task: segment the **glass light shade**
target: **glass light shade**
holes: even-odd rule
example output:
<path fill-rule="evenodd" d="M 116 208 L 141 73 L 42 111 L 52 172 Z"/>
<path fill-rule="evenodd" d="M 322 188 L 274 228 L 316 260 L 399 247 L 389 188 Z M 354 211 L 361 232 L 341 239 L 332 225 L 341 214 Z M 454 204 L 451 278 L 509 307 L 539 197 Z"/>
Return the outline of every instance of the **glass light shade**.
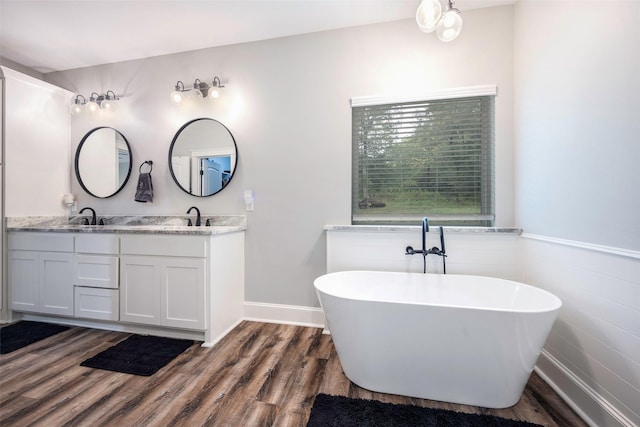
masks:
<path fill-rule="evenodd" d="M 442 8 L 439 0 L 422 0 L 422 1 L 417 10 L 416 15 L 416 20 L 419 27 L 423 32 L 429 33 L 434 31 L 442 15 Z"/>
<path fill-rule="evenodd" d="M 177 90 L 172 92 L 171 91 L 170 97 L 171 101 L 176 104 L 177 104 L 181 103 L 184 99 L 184 97 L 183 92 Z"/>
<path fill-rule="evenodd" d="M 221 96 L 221 92 L 219 87 L 213 86 L 208 90 L 208 97 L 213 100 L 217 99 Z"/>
<path fill-rule="evenodd" d="M 100 107 L 99 106 L 96 102 L 92 100 L 87 103 L 85 108 L 90 112 L 92 113 L 97 111 Z"/>
<path fill-rule="evenodd" d="M 189 99 L 198 99 L 202 98 L 202 93 L 199 89 L 195 88 L 192 89 L 185 93 Z"/>
<path fill-rule="evenodd" d="M 462 19 L 457 9 L 448 9 L 443 15 L 441 19 L 438 23 L 436 28 L 436 32 L 437 36 L 440 40 L 444 42 L 448 42 L 453 40 L 460 34 L 462 27 Z"/>
<path fill-rule="evenodd" d="M 111 111 L 115 110 L 116 106 L 116 100 L 114 99 L 107 99 L 102 102 L 101 107 L 104 110 Z"/>
<path fill-rule="evenodd" d="M 81 113 L 84 109 L 84 104 L 76 103 L 74 102 L 70 107 L 70 113 L 73 115 L 77 115 Z"/>

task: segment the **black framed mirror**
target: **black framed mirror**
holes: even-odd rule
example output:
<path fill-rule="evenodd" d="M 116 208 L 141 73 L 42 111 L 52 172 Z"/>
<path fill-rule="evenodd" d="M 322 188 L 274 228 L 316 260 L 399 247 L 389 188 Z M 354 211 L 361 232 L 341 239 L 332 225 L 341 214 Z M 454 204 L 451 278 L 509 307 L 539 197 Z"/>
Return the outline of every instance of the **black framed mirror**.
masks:
<path fill-rule="evenodd" d="M 82 139 L 76 151 L 75 160 L 75 173 L 79 183 L 85 192 L 96 198 L 109 198 L 121 191 L 130 177 L 132 165 L 132 158 L 130 145 L 124 135 L 116 129 L 109 127 L 98 127 L 89 131 Z"/>
<path fill-rule="evenodd" d="M 235 172 L 237 164 L 237 146 L 232 134 L 221 122 L 210 118 L 198 118 L 185 123 L 178 131 L 172 140 L 168 155 L 169 169 L 173 179 L 180 189 L 193 196 L 206 197 L 213 195 L 223 190 L 230 182 Z"/>

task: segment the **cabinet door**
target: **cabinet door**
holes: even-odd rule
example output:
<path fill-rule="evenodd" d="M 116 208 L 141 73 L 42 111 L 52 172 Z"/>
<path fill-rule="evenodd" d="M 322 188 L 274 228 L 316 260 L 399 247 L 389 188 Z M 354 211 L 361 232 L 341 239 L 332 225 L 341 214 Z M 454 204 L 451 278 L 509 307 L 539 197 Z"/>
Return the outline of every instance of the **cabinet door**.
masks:
<path fill-rule="evenodd" d="M 73 275 L 74 270 L 73 266 L 74 254 L 70 253 L 54 252 L 41 252 L 40 270 L 41 274 L 40 283 L 40 312 L 44 313 L 74 316 L 74 308 L 73 304 L 74 298 Z"/>
<path fill-rule="evenodd" d="M 206 266 L 205 259 L 191 258 L 161 258 L 162 268 L 162 325 L 167 326 L 192 329 L 205 329 L 206 322 L 205 295 Z"/>
<path fill-rule="evenodd" d="M 38 311 L 39 289 L 39 253 L 30 251 L 8 251 L 8 281 L 10 289 L 10 308 L 19 311 Z"/>
<path fill-rule="evenodd" d="M 161 306 L 160 265 L 156 257 L 122 255 L 120 259 L 120 321 L 157 325 L 161 325 Z"/>

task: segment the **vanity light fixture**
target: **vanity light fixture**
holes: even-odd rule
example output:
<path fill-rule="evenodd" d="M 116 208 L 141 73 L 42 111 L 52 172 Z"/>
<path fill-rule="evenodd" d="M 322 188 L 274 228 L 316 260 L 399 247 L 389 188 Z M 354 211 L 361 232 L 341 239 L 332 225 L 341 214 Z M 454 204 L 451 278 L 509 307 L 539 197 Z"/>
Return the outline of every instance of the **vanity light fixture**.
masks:
<path fill-rule="evenodd" d="M 193 82 L 193 87 L 187 94 L 188 97 L 192 99 L 200 99 L 204 97 L 203 93 L 206 93 L 206 88 L 209 87 L 205 84 L 207 83 L 202 83 L 199 79 L 195 79 L 194 84 Z"/>
<path fill-rule="evenodd" d="M 86 110 L 92 113 L 96 112 L 100 107 L 98 103 L 98 99 L 99 95 L 95 92 L 93 92 L 90 96 L 89 100 L 86 105 Z"/>
<path fill-rule="evenodd" d="M 184 84 L 182 81 L 178 81 L 175 86 L 175 90 L 171 93 L 170 98 L 172 102 L 177 104 L 181 103 L 184 99 L 185 97 L 184 93 L 185 91 Z"/>
<path fill-rule="evenodd" d="M 78 94 L 73 100 L 73 101 L 70 107 L 70 111 L 72 115 L 77 115 L 81 113 L 84 109 L 87 101 L 86 100 L 82 95 Z"/>
<path fill-rule="evenodd" d="M 110 111 L 115 109 L 116 104 L 119 99 L 112 90 L 108 90 L 105 95 L 100 95 L 96 92 L 92 92 L 88 101 L 87 101 L 85 97 L 79 94 L 73 99 L 71 106 L 71 114 L 76 115 L 85 110 L 93 113 L 101 109 Z"/>
<path fill-rule="evenodd" d="M 197 99 L 208 98 L 212 100 L 217 100 L 221 95 L 221 91 L 220 89 L 225 87 L 217 76 L 215 76 L 211 85 L 198 79 L 195 80 L 192 88 L 187 89 L 182 81 L 178 81 L 170 95 L 170 98 L 173 103 L 179 104 L 188 99 Z"/>
<path fill-rule="evenodd" d="M 104 100 L 102 101 L 100 105 L 103 110 L 113 111 L 116 107 L 116 102 L 117 104 L 118 99 L 113 91 L 109 90 L 108 90 L 104 96 Z"/>
<path fill-rule="evenodd" d="M 448 9 L 443 13 L 439 0 L 422 0 L 416 12 L 416 20 L 420 29 L 424 32 L 430 33 L 435 30 L 438 38 L 444 42 L 448 42 L 457 38 L 461 31 L 462 27 L 462 19 L 459 10 L 453 6 L 453 0 L 448 0 Z"/>
<path fill-rule="evenodd" d="M 225 87 L 226 86 L 222 85 L 220 80 L 216 75 L 213 80 L 212 85 L 208 90 L 208 97 L 213 100 L 214 100 L 218 99 L 221 95 L 221 91 L 220 89 Z"/>

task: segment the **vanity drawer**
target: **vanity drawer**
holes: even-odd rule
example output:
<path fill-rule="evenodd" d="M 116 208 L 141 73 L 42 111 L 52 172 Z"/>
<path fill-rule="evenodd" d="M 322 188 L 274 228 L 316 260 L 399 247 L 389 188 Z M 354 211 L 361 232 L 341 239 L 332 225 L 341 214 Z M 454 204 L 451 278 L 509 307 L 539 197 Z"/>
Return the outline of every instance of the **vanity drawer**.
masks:
<path fill-rule="evenodd" d="M 62 233 L 41 233 L 19 232 L 8 233 L 8 250 L 29 250 L 36 251 L 59 252 L 74 252 L 74 240 L 73 235 Z"/>
<path fill-rule="evenodd" d="M 203 236 L 191 236 L 157 235 L 147 236 L 137 235 L 127 235 L 121 237 L 121 254 L 159 256 L 192 257 L 203 258 L 207 256 L 207 237 Z"/>
<path fill-rule="evenodd" d="M 78 234 L 75 238 L 75 251 L 78 253 L 105 254 L 113 254 L 117 255 L 119 252 L 119 239 L 117 236 L 109 234 L 96 234 L 90 233 L 88 234 Z"/>
<path fill-rule="evenodd" d="M 82 287 L 75 287 L 74 304 L 74 315 L 79 318 L 83 318 L 119 321 L 119 291 L 116 289 L 106 289 Z"/>
<path fill-rule="evenodd" d="M 119 262 L 119 258 L 115 256 L 85 255 L 76 254 L 74 264 L 74 284 L 77 286 L 85 286 L 99 288 L 105 288 L 118 289 L 119 272 L 118 270 Z"/>

